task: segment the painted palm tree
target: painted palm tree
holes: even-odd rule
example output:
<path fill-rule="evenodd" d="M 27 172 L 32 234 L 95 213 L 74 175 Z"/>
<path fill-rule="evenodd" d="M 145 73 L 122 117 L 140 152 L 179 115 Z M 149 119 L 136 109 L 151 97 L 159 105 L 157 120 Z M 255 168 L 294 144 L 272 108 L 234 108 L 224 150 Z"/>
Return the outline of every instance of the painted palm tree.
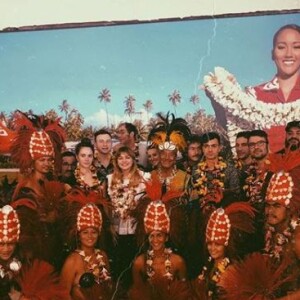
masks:
<path fill-rule="evenodd" d="M 143 105 L 147 113 L 147 122 L 149 122 L 149 113 L 153 108 L 153 104 L 152 100 L 146 100 L 146 101 Z"/>
<path fill-rule="evenodd" d="M 66 99 L 63 100 L 61 105 L 59 105 L 59 110 L 63 113 L 65 114 L 65 122 L 67 121 L 70 108 L 70 105 Z"/>
<path fill-rule="evenodd" d="M 193 105 L 197 106 L 196 105 L 200 103 L 200 99 L 198 95 L 195 94 L 190 97 L 190 101 Z"/>
<path fill-rule="evenodd" d="M 101 101 L 99 102 L 104 102 L 106 114 L 107 122 L 107 128 L 109 128 L 109 116 L 107 106 L 107 104 L 111 102 L 111 96 L 110 91 L 106 88 L 104 88 L 104 90 L 103 88 L 99 94 L 98 99 Z"/>
<path fill-rule="evenodd" d="M 169 100 L 172 104 L 174 108 L 175 117 L 177 115 L 176 108 L 177 104 L 181 102 L 181 96 L 179 91 L 178 90 L 174 90 L 171 94 L 168 95 Z"/>
<path fill-rule="evenodd" d="M 128 115 L 131 118 L 135 113 L 135 106 L 136 98 L 135 100 L 134 96 L 130 95 L 126 97 L 124 101 L 125 105 L 125 108 L 124 113 Z"/>

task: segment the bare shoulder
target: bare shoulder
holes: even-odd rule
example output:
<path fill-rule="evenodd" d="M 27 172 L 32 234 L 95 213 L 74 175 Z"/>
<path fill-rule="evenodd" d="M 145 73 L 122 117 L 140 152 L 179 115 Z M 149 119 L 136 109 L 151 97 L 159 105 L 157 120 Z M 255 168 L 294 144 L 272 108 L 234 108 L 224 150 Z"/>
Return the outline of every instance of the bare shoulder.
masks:
<path fill-rule="evenodd" d="M 185 261 L 184 260 L 180 255 L 173 253 L 172 253 L 170 258 L 173 264 L 175 264 L 179 266 L 181 265 L 185 265 Z"/>
<path fill-rule="evenodd" d="M 77 265 L 82 262 L 82 258 L 81 257 L 77 252 L 74 252 L 70 254 L 67 258 L 65 262 L 65 265 L 71 265 L 73 266 Z"/>
<path fill-rule="evenodd" d="M 135 259 L 133 264 L 133 268 L 140 270 L 144 268 L 145 262 L 145 256 L 142 254 L 140 255 Z"/>

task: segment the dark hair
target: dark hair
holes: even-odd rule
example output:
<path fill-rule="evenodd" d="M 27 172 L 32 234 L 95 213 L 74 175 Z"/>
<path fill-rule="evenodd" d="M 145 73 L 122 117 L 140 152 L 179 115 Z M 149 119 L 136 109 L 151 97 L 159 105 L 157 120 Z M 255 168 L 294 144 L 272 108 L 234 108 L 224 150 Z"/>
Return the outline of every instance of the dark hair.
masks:
<path fill-rule="evenodd" d="M 269 143 L 268 138 L 268 136 L 266 132 L 262 130 L 253 130 L 249 132 L 249 137 L 248 139 L 252 138 L 250 137 L 257 136 L 262 137 L 267 141 L 265 142 Z"/>
<path fill-rule="evenodd" d="M 287 124 L 285 130 L 287 132 L 292 128 L 294 127 L 299 128 L 300 128 L 300 121 L 296 120 L 292 121 L 288 123 Z"/>
<path fill-rule="evenodd" d="M 134 133 L 134 138 L 137 139 L 138 139 L 139 135 L 137 128 L 134 124 L 126 122 L 122 123 L 119 126 L 119 127 L 123 125 L 124 125 L 126 129 L 129 134 L 132 132 Z"/>
<path fill-rule="evenodd" d="M 61 156 L 62 158 L 67 157 L 72 157 L 76 158 L 76 156 L 74 152 L 67 150 L 69 151 L 66 151 L 62 152 Z"/>
<path fill-rule="evenodd" d="M 237 139 L 241 137 L 248 139 L 249 139 L 250 135 L 250 131 L 241 131 L 237 133 L 236 138 Z"/>
<path fill-rule="evenodd" d="M 287 29 L 291 29 L 297 31 L 299 34 L 300 32 L 300 26 L 299 26 L 295 24 L 287 24 L 287 25 L 280 27 L 276 32 L 273 37 L 273 48 L 275 47 L 277 40 L 279 34 L 283 31 Z"/>
<path fill-rule="evenodd" d="M 199 143 L 201 146 L 201 138 L 200 136 L 195 134 L 191 134 L 187 141 L 188 145 L 195 143 Z"/>
<path fill-rule="evenodd" d="M 159 150 L 158 146 L 154 143 L 152 143 L 152 142 L 148 144 L 146 150 L 152 149 L 156 149 Z"/>
<path fill-rule="evenodd" d="M 111 139 L 112 137 L 112 136 L 110 132 L 104 129 L 101 129 L 97 131 L 94 133 L 94 137 L 95 141 L 98 135 L 103 135 L 105 134 L 110 136 Z"/>
<path fill-rule="evenodd" d="M 90 139 L 88 138 L 83 138 L 80 143 L 77 144 L 75 148 L 75 152 L 77 156 L 78 155 L 81 149 L 81 148 L 86 147 L 90 148 L 94 154 L 94 147 Z"/>
<path fill-rule="evenodd" d="M 220 135 L 216 132 L 207 132 L 209 133 L 204 133 L 201 137 L 201 145 L 203 145 L 211 140 L 216 139 L 217 139 L 219 144 L 221 144 L 221 142 Z"/>

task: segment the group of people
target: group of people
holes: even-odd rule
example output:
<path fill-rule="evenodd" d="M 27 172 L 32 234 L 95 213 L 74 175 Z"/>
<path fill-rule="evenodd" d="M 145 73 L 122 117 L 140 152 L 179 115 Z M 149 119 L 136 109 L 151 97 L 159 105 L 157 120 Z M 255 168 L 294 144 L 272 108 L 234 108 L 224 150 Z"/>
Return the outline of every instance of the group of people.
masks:
<path fill-rule="evenodd" d="M 93 141 L 85 137 L 76 146 L 74 152 L 63 150 L 65 134 L 59 122 L 19 112 L 14 122 L 17 133 L 10 150 L 12 159 L 20 169 L 20 175 L 11 199 L 6 199 L 8 204 L 0 209 L 0 299 L 183 299 L 300 299 L 300 270 L 299 266 L 300 250 L 300 121 L 296 119 L 286 124 L 284 141 L 279 152 L 269 152 L 269 133 L 260 129 L 239 132 L 235 137 L 234 157 L 222 156 L 222 140 L 217 132 L 208 132 L 200 135 L 192 134 L 185 120 L 170 114 L 158 114 L 159 120 L 149 133 L 147 144 L 139 143 L 137 129 L 132 123 L 121 123 L 117 129 L 118 144 L 113 145 L 112 134 L 104 129 L 95 132 Z M 289 27 L 279 32 L 296 31 L 296 42 L 292 39 L 293 48 L 281 41 L 276 52 L 288 47 L 287 56 L 283 63 L 287 69 L 297 61 L 298 65 L 295 89 L 299 88 L 299 75 L 300 55 L 296 56 L 300 42 L 300 32 Z"/>

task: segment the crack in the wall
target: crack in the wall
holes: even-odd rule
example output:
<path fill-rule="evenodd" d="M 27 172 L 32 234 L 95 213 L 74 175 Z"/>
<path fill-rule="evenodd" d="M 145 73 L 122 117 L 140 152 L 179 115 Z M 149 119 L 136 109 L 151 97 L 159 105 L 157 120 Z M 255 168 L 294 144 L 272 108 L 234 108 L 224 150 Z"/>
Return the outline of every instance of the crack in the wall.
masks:
<path fill-rule="evenodd" d="M 211 54 L 211 47 L 212 43 L 216 36 L 217 30 L 217 20 L 215 17 L 215 0 L 213 0 L 213 5 L 211 17 L 212 17 L 213 25 L 213 29 L 212 36 L 208 39 L 207 44 L 207 50 L 205 55 L 201 57 L 200 61 L 199 62 L 199 69 L 198 73 L 194 86 L 194 94 L 197 94 L 197 92 L 199 84 L 200 83 L 202 82 L 201 77 L 202 76 L 203 76 L 202 72 L 203 66 L 205 59 L 209 57 Z"/>

